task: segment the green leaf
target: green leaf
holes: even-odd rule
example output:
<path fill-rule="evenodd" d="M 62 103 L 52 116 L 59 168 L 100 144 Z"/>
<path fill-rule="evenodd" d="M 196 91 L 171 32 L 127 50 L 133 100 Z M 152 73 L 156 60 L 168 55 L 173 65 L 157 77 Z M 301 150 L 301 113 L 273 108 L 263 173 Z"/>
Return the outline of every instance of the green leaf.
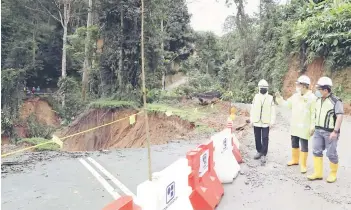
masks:
<path fill-rule="evenodd" d="M 333 46 L 336 46 L 338 44 L 338 40 L 336 38 L 333 42 Z"/>

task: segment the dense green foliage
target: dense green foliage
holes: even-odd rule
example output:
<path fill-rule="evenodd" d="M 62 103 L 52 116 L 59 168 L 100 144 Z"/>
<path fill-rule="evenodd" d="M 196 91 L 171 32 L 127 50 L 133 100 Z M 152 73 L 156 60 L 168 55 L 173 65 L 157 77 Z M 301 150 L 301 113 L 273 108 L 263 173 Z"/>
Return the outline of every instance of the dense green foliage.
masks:
<path fill-rule="evenodd" d="M 327 63 L 330 70 L 335 71 L 351 65 L 351 4 L 349 0 L 292 0 L 287 4 L 278 4 L 273 0 L 260 0 L 260 13 L 250 17 L 245 12 L 245 0 L 226 0 L 226 4 L 235 4 L 234 15 L 228 17 L 225 25 L 228 33 L 220 37 L 210 32 L 193 32 L 189 25 L 190 17 L 185 0 L 145 0 L 145 46 L 147 97 L 148 102 L 157 102 L 161 100 L 172 100 L 182 95 L 190 95 L 198 92 L 221 91 L 223 99 L 249 103 L 257 89 L 257 82 L 264 77 L 271 85 L 270 91 L 280 90 L 284 76 L 288 70 L 289 58 L 293 55 L 300 57 L 300 72 L 306 71 L 307 64 L 317 57 L 322 57 Z M 140 0 L 123 0 L 119 1 L 103 0 L 69 0 L 65 1 L 53 0 L 2 0 L 2 41 L 1 45 L 2 59 L 1 67 L 2 79 L 2 132 L 10 135 L 18 119 L 18 110 L 24 97 L 23 87 L 40 87 L 45 92 L 49 88 L 55 90 L 50 102 L 63 119 L 68 122 L 87 107 L 110 107 L 127 106 L 131 104 L 115 101 L 131 101 L 138 106 L 141 101 L 140 81 L 141 67 L 140 34 L 141 35 Z M 167 74 L 173 74 L 180 65 L 179 70 L 187 73 L 190 83 L 172 92 L 165 92 L 160 90 Z M 62 16 L 66 8 L 68 17 Z M 62 59 L 67 50 L 66 62 Z M 87 5 L 93 1 L 92 8 Z M 88 13 L 92 20 L 88 22 Z M 88 75 L 84 81 L 83 75 Z"/>
<path fill-rule="evenodd" d="M 67 123 L 76 115 L 79 114 L 90 101 L 101 98 L 111 98 L 117 100 L 141 101 L 140 80 L 141 67 L 140 42 L 141 27 L 140 22 L 140 0 L 123 0 L 119 1 L 101 0 L 93 0 L 93 8 L 89 9 L 88 1 L 78 0 L 61 1 L 57 0 L 3 0 L 2 5 L 2 40 L 1 44 L 2 56 L 1 70 L 2 74 L 2 131 L 6 132 L 11 130 L 17 118 L 17 114 L 24 95 L 23 90 L 25 86 L 30 88 L 39 86 L 44 93 L 49 89 L 55 90 L 53 103 L 58 104 L 55 109 Z M 173 64 L 187 58 L 191 50 L 192 32 L 189 24 L 190 20 L 185 0 L 145 1 L 145 48 L 147 83 L 148 89 L 161 87 L 162 72 L 172 71 Z M 88 58 L 88 79 L 87 96 L 83 95 L 82 87 L 85 58 Z M 63 74 L 63 49 L 67 50 L 66 75 Z M 87 27 L 88 14 L 90 10 L 92 15 L 91 26 Z M 67 31 L 67 45 L 63 44 L 65 27 Z M 68 16 L 64 16 L 66 8 Z M 84 51 L 88 45 L 88 52 Z M 163 26 L 161 31 L 161 21 Z M 86 34 L 90 34 L 89 39 Z"/>
<path fill-rule="evenodd" d="M 307 18 L 300 20 L 295 23 L 293 39 L 295 44 L 305 42 L 307 46 L 307 53 L 309 60 L 310 60 L 317 56 L 326 58 L 329 68 L 334 69 L 340 69 L 351 65 L 351 20 L 351 2 L 347 3 L 347 1 L 342 3 L 337 1 L 323 1 L 320 3 L 315 5 L 310 3 L 308 9 L 309 13 Z"/>
<path fill-rule="evenodd" d="M 287 71 L 290 59 L 293 55 L 298 55 L 300 62 L 300 73 L 306 71 L 308 64 L 318 57 L 324 58 L 330 71 L 334 71 L 351 65 L 351 9 L 351 5 L 349 0 L 341 1 L 316 1 L 294 0 L 285 5 L 278 4 L 272 0 L 261 0 L 260 13 L 253 17 L 248 16 L 244 11 L 245 5 L 244 0 L 227 0 L 227 4 L 236 4 L 236 15 L 228 17 L 225 25 L 229 32 L 220 38 L 211 33 L 198 33 L 196 43 L 196 54 L 183 63 L 183 67 L 196 75 L 205 73 L 209 75 L 202 78 L 206 84 L 207 78 L 211 78 L 211 84 L 205 85 L 206 90 L 217 89 L 224 93 L 223 98 L 244 102 L 250 102 L 253 95 L 257 90 L 257 82 L 261 79 L 265 79 L 272 85 L 269 91 L 274 92 L 281 89 L 283 78 Z M 196 83 L 184 88 L 185 90 L 198 87 Z M 218 81 L 222 89 L 218 88 Z M 201 80 L 200 76 L 196 79 Z"/>

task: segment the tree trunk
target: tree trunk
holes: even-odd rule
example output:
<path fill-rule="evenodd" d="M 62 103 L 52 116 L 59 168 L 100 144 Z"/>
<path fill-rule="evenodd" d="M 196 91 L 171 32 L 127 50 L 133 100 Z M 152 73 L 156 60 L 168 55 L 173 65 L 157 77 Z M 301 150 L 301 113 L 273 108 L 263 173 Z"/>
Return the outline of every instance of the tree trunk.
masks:
<path fill-rule="evenodd" d="M 69 25 L 65 23 L 63 29 L 64 29 L 63 38 L 62 56 L 62 78 L 66 78 L 67 74 L 66 69 L 66 56 L 67 40 L 67 29 L 68 31 L 67 27 L 69 27 L 66 25 Z"/>
<path fill-rule="evenodd" d="M 162 18 L 161 20 L 161 63 L 162 67 L 161 65 L 162 71 L 162 89 L 165 90 L 166 82 L 166 68 L 164 66 L 164 22 Z"/>
<path fill-rule="evenodd" d="M 67 42 L 68 26 L 70 15 L 70 2 L 64 2 L 64 11 L 63 20 L 61 20 L 61 23 L 63 27 L 64 33 L 63 32 L 63 37 L 62 56 L 62 79 L 65 79 L 67 75 L 67 70 L 66 72 L 67 66 L 66 56 L 67 54 Z M 65 107 L 65 89 L 62 96 L 62 107 Z"/>
<path fill-rule="evenodd" d="M 36 33 L 35 35 L 36 29 L 36 24 L 33 20 L 34 29 L 32 33 L 32 67 L 35 68 L 36 51 L 37 46 L 36 45 Z"/>
<path fill-rule="evenodd" d="M 124 18 L 123 5 L 121 5 L 120 20 L 120 41 L 119 58 L 119 66 L 117 74 L 118 80 L 118 87 L 120 90 L 123 86 L 122 81 L 123 63 L 123 51 L 124 37 L 123 32 L 124 34 Z"/>
<path fill-rule="evenodd" d="M 61 74 L 62 79 L 65 79 L 67 75 L 66 70 L 66 53 L 67 37 L 67 24 L 65 24 L 63 28 L 64 30 L 63 39 L 62 56 L 62 76 Z M 62 98 L 62 107 L 65 107 L 65 93 L 63 93 Z"/>
<path fill-rule="evenodd" d="M 86 99 L 86 93 L 88 88 L 89 76 L 91 64 L 90 59 L 90 54 L 89 54 L 91 50 L 90 44 L 91 40 L 91 33 L 90 29 L 92 20 L 91 13 L 92 15 L 92 0 L 89 0 L 89 4 L 87 22 L 87 27 L 85 43 L 85 56 L 83 66 L 82 86 L 82 98 L 84 102 Z"/>

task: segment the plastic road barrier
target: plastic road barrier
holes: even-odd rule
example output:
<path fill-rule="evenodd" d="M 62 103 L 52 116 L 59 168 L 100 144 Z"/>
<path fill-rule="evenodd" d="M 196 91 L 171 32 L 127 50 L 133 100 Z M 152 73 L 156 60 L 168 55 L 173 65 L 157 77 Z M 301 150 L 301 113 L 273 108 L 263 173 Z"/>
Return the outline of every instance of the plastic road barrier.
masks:
<path fill-rule="evenodd" d="M 233 152 L 235 158 L 239 164 L 244 162 L 243 161 L 243 160 L 239 150 L 235 144 L 234 143 L 233 141 L 233 148 L 232 152 Z"/>
<path fill-rule="evenodd" d="M 232 151 L 234 146 L 232 143 L 231 132 L 230 128 L 228 128 L 212 136 L 211 139 L 213 141 L 214 149 L 214 168 L 216 172 L 221 183 L 232 183 L 234 179 L 238 174 L 240 170 L 240 167 Z"/>
<path fill-rule="evenodd" d="M 138 205 L 134 204 L 133 199 L 131 196 L 123 196 L 104 207 L 103 210 L 141 210 L 141 209 Z"/>
<path fill-rule="evenodd" d="M 198 148 L 194 149 L 187 153 L 187 158 L 189 162 L 189 166 L 191 166 L 192 170 L 191 174 L 189 176 L 189 184 L 192 188 L 192 192 L 190 196 L 190 200 L 194 210 L 213 210 L 219 203 L 224 193 L 224 189 L 220 182 L 214 169 L 213 152 L 214 148 L 211 140 L 209 143 L 200 145 Z"/>
<path fill-rule="evenodd" d="M 240 148 L 240 143 L 238 139 L 234 133 L 231 134 L 233 143 L 234 144 L 236 145 L 239 150 Z"/>
<path fill-rule="evenodd" d="M 148 180 L 142 183 L 137 186 L 137 204 L 141 206 L 143 210 L 193 210 L 189 197 L 192 191 L 188 184 L 188 179 L 191 169 L 188 165 L 188 160 L 185 158 L 181 158 L 173 163 L 162 171 L 153 173 L 153 180 L 151 181 Z"/>

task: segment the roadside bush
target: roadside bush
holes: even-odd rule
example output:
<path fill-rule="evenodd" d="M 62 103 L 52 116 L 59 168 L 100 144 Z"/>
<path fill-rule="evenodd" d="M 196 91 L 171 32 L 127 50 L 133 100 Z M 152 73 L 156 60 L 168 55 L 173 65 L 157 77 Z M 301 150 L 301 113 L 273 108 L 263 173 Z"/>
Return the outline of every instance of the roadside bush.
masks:
<path fill-rule="evenodd" d="M 43 143 L 48 141 L 48 139 L 40 138 L 25 138 L 18 141 L 18 144 L 25 143 L 29 144 L 33 146 Z M 44 144 L 39 146 L 34 149 L 37 151 L 55 151 L 60 149 L 59 145 L 58 145 L 53 142 L 49 142 L 51 143 Z"/>
<path fill-rule="evenodd" d="M 55 130 L 56 129 L 50 126 L 39 123 L 35 116 L 32 114 L 27 118 L 28 134 L 29 137 L 40 137 L 50 139 L 51 137 L 51 135 Z"/>
<path fill-rule="evenodd" d="M 64 78 L 66 79 L 60 79 L 58 86 L 60 87 L 55 96 L 56 100 L 62 104 L 63 105 L 64 101 L 64 105 L 61 110 L 61 115 L 65 120 L 69 121 L 80 112 L 84 105 L 81 95 L 80 83 L 73 78 L 69 77 Z"/>

